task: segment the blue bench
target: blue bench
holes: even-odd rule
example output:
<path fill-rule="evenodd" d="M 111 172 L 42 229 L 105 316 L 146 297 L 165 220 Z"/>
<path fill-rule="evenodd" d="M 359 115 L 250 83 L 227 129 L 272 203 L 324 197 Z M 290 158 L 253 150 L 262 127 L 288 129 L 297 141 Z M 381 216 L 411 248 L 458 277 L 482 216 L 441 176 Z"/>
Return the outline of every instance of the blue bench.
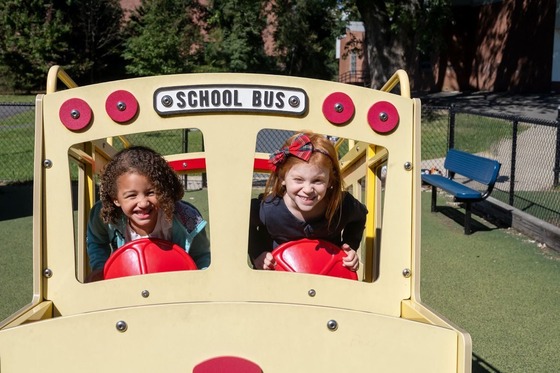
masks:
<path fill-rule="evenodd" d="M 471 217 L 471 203 L 481 201 L 487 198 L 491 193 L 498 176 L 501 165 L 498 161 L 475 155 L 462 151 L 454 149 L 450 149 L 447 154 L 445 159 L 444 166 L 447 172 L 447 177 L 437 174 L 422 174 L 422 179 L 423 183 L 430 185 L 432 190 L 431 207 L 431 212 L 436 212 L 437 187 L 449 193 L 454 197 L 454 201 L 463 203 L 465 208 L 465 212 L 464 233 L 468 235 L 471 231 L 470 223 Z M 464 176 L 470 181 L 475 181 L 481 185 L 481 188 L 486 190 L 476 190 L 460 182 L 453 180 L 456 174 Z"/>

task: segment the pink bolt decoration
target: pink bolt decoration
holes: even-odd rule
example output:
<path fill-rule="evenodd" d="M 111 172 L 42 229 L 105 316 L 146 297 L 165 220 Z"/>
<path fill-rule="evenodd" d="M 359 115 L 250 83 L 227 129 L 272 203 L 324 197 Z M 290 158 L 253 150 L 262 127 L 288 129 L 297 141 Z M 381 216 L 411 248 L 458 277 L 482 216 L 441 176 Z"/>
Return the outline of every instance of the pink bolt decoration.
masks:
<path fill-rule="evenodd" d="M 345 124 L 353 117 L 355 112 L 355 108 L 354 104 L 352 100 L 349 96 L 344 93 L 340 92 L 335 92 L 331 94 L 324 100 L 322 108 L 323 114 L 328 121 L 336 125 L 341 125 Z"/>
<path fill-rule="evenodd" d="M 71 98 L 64 102 L 59 109 L 59 117 L 63 125 L 71 131 L 79 131 L 88 126 L 91 122 L 93 114 L 91 108 L 84 100 L 77 98 Z"/>
<path fill-rule="evenodd" d="M 118 123 L 124 123 L 129 121 L 137 114 L 138 110 L 138 103 L 135 97 L 130 92 L 123 90 L 118 90 L 113 92 L 107 97 L 105 106 L 107 114 L 109 115 L 112 120 Z"/>

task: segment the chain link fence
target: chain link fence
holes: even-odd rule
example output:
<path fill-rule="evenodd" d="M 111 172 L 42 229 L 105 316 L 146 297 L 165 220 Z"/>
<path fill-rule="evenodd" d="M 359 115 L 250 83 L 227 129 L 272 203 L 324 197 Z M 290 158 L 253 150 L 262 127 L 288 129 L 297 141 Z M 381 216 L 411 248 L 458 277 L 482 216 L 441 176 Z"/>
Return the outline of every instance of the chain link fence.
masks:
<path fill-rule="evenodd" d="M 448 149 L 454 148 L 497 160 L 501 163 L 500 175 L 493 191 L 492 197 L 551 224 L 560 226 L 560 188 L 559 184 L 560 164 L 560 123 L 558 119 L 553 121 L 508 115 L 488 114 L 466 109 L 459 109 L 452 106 L 446 107 L 424 106 L 422 112 L 422 167 L 425 172 L 439 171 L 445 173 L 443 166 L 445 155 Z"/>
<path fill-rule="evenodd" d="M 455 148 L 497 160 L 502 164 L 500 175 L 492 196 L 499 200 L 549 223 L 560 226 L 560 120 L 550 121 L 515 116 L 486 114 L 470 110 L 458 109 L 452 106 L 436 106 L 422 105 L 422 172 L 434 170 L 444 173 L 443 163 L 448 149 Z M 32 181 L 33 176 L 34 120 L 34 104 L 22 103 L 0 103 L 0 185 Z M 203 151 L 202 133 L 194 129 L 131 135 L 127 138 L 132 142 L 149 146 L 163 154 Z M 256 152 L 271 152 L 279 148 L 292 132 L 273 130 L 263 130 L 257 138 Z M 187 190 L 198 189 L 205 185 L 205 174 L 184 176 Z M 255 185 L 262 185 L 268 175 L 255 175 Z M 125 145 L 116 141 L 115 147 L 119 148 Z"/>
<path fill-rule="evenodd" d="M 32 103 L 0 103 L 0 185 L 12 183 L 32 180 L 33 176 L 34 125 L 34 109 L 35 105 Z"/>

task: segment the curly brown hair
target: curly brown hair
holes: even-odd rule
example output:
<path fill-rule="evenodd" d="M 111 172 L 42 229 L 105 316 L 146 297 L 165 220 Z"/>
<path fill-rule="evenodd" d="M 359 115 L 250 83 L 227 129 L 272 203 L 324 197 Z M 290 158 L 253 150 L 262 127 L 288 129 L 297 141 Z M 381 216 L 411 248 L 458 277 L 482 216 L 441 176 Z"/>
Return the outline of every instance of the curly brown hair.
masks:
<path fill-rule="evenodd" d="M 330 170 L 329 175 L 330 184 L 326 196 L 327 204 L 327 208 L 325 216 L 330 226 L 334 216 L 342 203 L 344 186 L 339 165 L 337 152 L 331 141 L 325 136 L 308 131 L 303 131 L 295 134 L 286 140 L 283 147 L 288 147 L 298 135 L 303 134 L 308 136 L 313 146 L 313 152 L 308 163 L 320 166 Z M 265 187 L 263 202 L 268 197 L 283 197 L 286 191 L 282 183 L 288 170 L 290 170 L 294 165 L 305 161 L 293 156 L 288 156 L 285 161 L 280 164 L 276 167 L 275 171 L 271 173 Z"/>
<path fill-rule="evenodd" d="M 118 188 L 117 181 L 120 176 L 126 173 L 136 173 L 147 177 L 154 187 L 161 208 L 164 212 L 168 220 L 171 220 L 173 215 L 175 202 L 182 199 L 184 194 L 184 188 L 178 176 L 163 157 L 155 151 L 147 147 L 141 146 L 132 146 L 118 152 L 114 157 L 105 167 L 100 179 L 100 199 L 102 203 L 101 216 L 105 223 L 117 223 L 123 213 L 120 207 L 116 206 L 113 201 L 117 199 Z"/>

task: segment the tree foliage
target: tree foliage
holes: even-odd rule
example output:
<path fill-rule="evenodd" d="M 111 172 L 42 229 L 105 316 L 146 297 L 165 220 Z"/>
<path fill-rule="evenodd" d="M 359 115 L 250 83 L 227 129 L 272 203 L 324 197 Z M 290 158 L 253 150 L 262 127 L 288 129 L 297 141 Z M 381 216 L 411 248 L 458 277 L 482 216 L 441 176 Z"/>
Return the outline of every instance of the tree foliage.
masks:
<path fill-rule="evenodd" d="M 70 54 L 72 57 L 70 71 L 81 80 L 88 83 L 104 80 L 121 75 L 124 69 L 121 56 L 122 48 L 124 42 L 122 28 L 123 11 L 119 0 L 73 0 L 68 2 L 68 11 L 72 28 L 70 43 L 72 50 Z"/>
<path fill-rule="evenodd" d="M 0 28 L 2 32 L 0 36 L 0 60 L 2 68 L 1 72 L 7 82 L 13 89 L 29 91 L 39 86 L 46 78 L 46 74 L 51 65 L 57 64 L 64 60 L 64 56 L 69 50 L 69 36 L 72 28 L 64 21 L 65 14 L 60 10 L 65 2 L 61 1 L 27 0 L 5 0 L 0 3 Z"/>
<path fill-rule="evenodd" d="M 277 61 L 281 67 L 281 71 L 286 74 L 307 77 L 320 78 L 330 80 L 336 75 L 338 66 L 335 57 L 335 48 L 336 38 L 344 33 L 344 10 L 339 0 L 279 0 L 274 2 L 271 12 L 274 16 L 274 40 Z"/>
<path fill-rule="evenodd" d="M 49 67 L 55 64 L 62 65 L 77 81 L 92 82 L 121 77 L 125 72 L 134 76 L 195 72 L 219 71 L 276 73 L 333 80 L 338 70 L 335 55 L 336 38 L 343 34 L 346 22 L 356 20 L 358 13 L 366 28 L 366 46 L 356 44 L 356 48 L 363 48 L 374 83 L 382 84 L 400 67 L 413 74 L 418 70 L 419 61 L 427 59 L 436 51 L 442 27 L 448 18 L 450 0 L 413 0 L 406 2 L 374 0 L 207 0 L 142 0 L 141 5 L 123 29 L 123 13 L 118 0 L 2 0 L 0 5 L 0 70 L 3 76 L 11 77 L 12 87 L 31 91 L 42 86 Z"/>
<path fill-rule="evenodd" d="M 345 29 L 341 18 L 343 10 L 338 0 L 282 0 L 271 2 L 267 0 L 214 0 L 203 6 L 196 0 L 187 2 L 176 0 L 144 0 L 137 14 L 130 23 L 131 36 L 127 41 L 124 55 L 128 62 L 127 72 L 136 75 L 164 74 L 186 72 L 206 72 L 217 71 L 281 73 L 300 76 L 330 79 L 336 74 L 335 46 L 336 38 Z"/>
<path fill-rule="evenodd" d="M 52 65 L 61 65 L 79 82 L 83 81 L 92 82 L 111 73 L 115 66 L 123 66 L 118 61 L 120 55 L 122 10 L 118 0 L 5 0 L 0 3 L 0 29 L 4 30 L 0 37 L 0 66 L 8 84 L 14 89 L 28 91 L 44 87 L 48 70 Z"/>
<path fill-rule="evenodd" d="M 206 27 L 207 9 L 196 0 L 143 0 L 138 12 L 131 19 L 128 30 L 130 35 L 126 42 L 125 49 L 123 55 L 127 62 L 126 69 L 128 73 L 138 76 L 192 72 L 202 59 L 201 52 L 199 46 L 203 40 L 203 35 Z"/>
<path fill-rule="evenodd" d="M 199 67 L 198 71 L 262 72 L 268 72 L 274 69 L 273 58 L 266 54 L 263 32 L 267 26 L 266 10 L 264 10 L 269 1 L 241 0 L 214 0 L 211 4 L 208 25 L 208 36 L 203 44 L 205 65 Z"/>

